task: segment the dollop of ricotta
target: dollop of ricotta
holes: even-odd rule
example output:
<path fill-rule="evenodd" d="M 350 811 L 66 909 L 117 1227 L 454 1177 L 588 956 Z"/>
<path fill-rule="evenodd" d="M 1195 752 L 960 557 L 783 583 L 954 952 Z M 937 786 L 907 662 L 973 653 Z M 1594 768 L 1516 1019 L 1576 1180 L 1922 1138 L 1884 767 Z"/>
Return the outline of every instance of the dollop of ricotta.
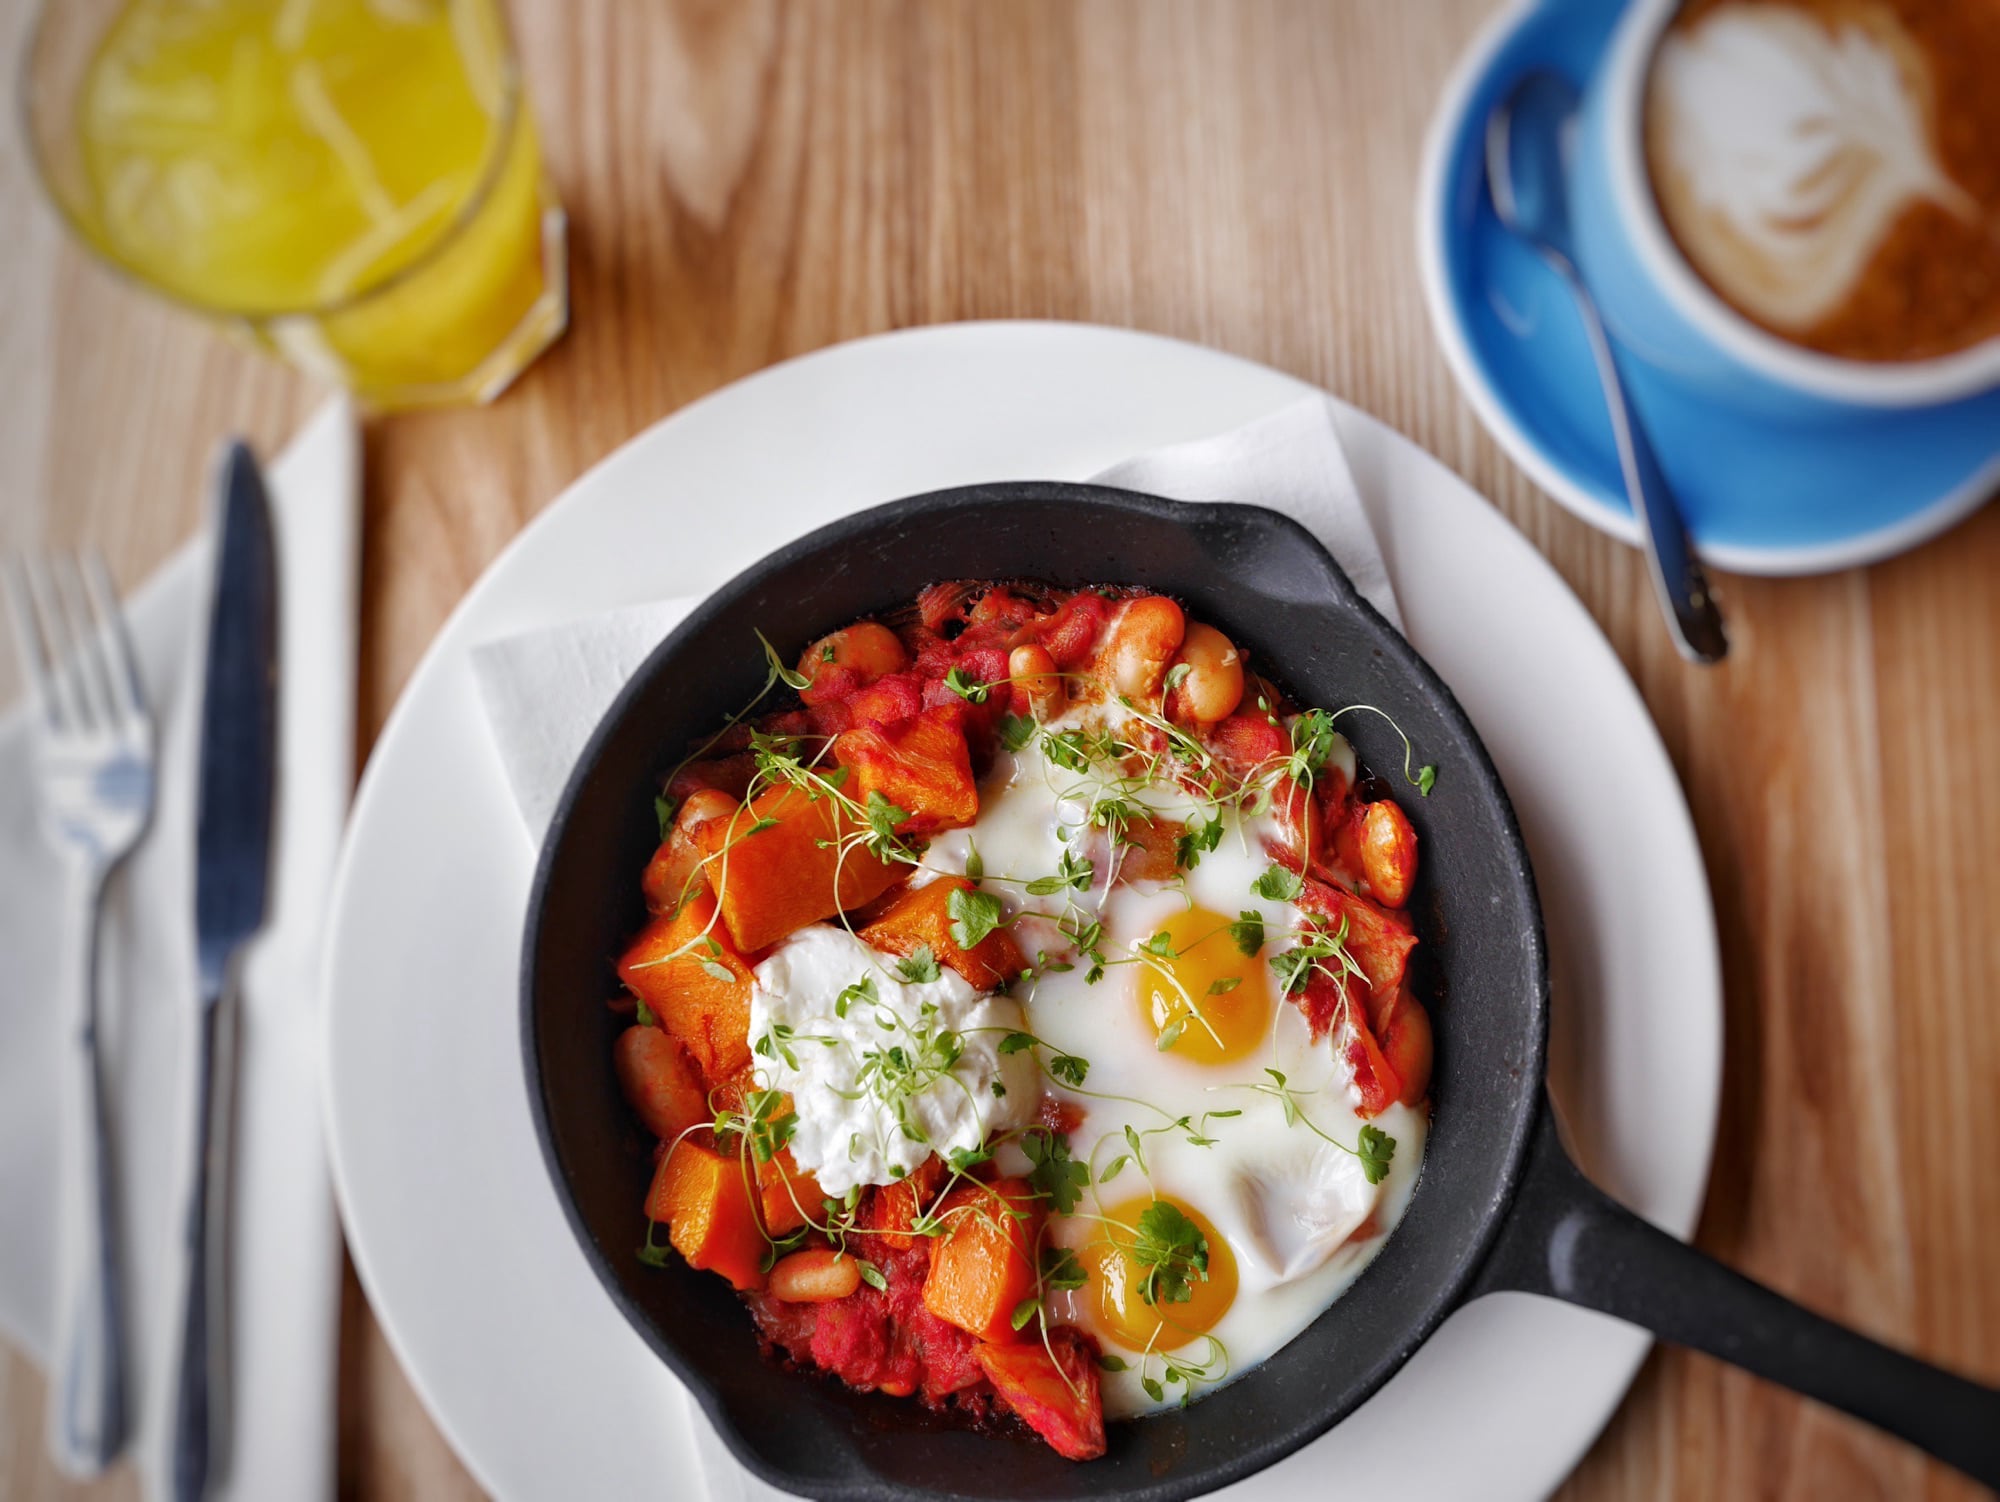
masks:
<path fill-rule="evenodd" d="M 1002 1053 L 1001 1041 L 1024 1026 L 1021 1005 L 1004 994 L 979 992 L 949 967 L 930 980 L 905 980 L 897 957 L 878 952 L 844 928 L 821 924 L 799 930 L 777 947 L 754 971 L 749 1023 L 758 1085 L 790 1093 L 797 1119 L 789 1143 L 794 1160 L 836 1198 L 859 1186 L 887 1184 L 915 1170 L 934 1152 L 976 1151 L 995 1135 L 1026 1125 L 1037 1102 L 1036 1072 L 1031 1049 Z"/>

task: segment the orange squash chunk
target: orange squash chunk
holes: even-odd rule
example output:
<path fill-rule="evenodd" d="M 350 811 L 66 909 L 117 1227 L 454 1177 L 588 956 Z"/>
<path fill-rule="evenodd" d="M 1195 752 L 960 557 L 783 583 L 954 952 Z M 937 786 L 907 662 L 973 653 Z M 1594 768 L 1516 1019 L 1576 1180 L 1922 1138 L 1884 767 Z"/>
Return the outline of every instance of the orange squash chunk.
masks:
<path fill-rule="evenodd" d="M 907 866 L 882 862 L 858 845 L 841 855 L 837 843 L 854 832 L 853 822 L 841 815 L 831 797 L 812 798 L 802 789 L 787 784 L 761 792 L 736 818 L 715 820 L 702 826 L 701 834 L 709 857 L 708 882 L 718 892 L 722 916 L 738 951 L 747 953 L 769 947 L 801 927 L 870 901 L 907 872 Z M 754 833 L 747 832 L 766 819 L 776 821 Z"/>
<path fill-rule="evenodd" d="M 851 768 L 855 779 L 848 792 L 864 804 L 875 791 L 910 814 L 901 828 L 924 833 L 971 824 L 977 818 L 979 804 L 967 740 L 962 728 L 962 706 L 940 705 L 889 725 L 862 725 L 844 732 L 835 743 L 835 753 L 842 765 Z"/>
<path fill-rule="evenodd" d="M 647 1198 L 646 1215 L 668 1225 L 671 1244 L 693 1268 L 716 1271 L 741 1291 L 759 1290 L 765 1281 L 761 1266 L 766 1246 L 739 1157 L 716 1152 L 689 1139 L 684 1140 L 662 1157 Z"/>
<path fill-rule="evenodd" d="M 618 964 L 619 977 L 657 1016 L 662 1027 L 685 1047 L 712 1086 L 750 1064 L 749 1021 L 751 970 L 722 924 L 715 922 L 716 900 L 710 893 L 700 891 L 674 915 L 656 917 L 639 933 Z M 664 958 L 699 940 L 694 949 L 674 959 Z M 728 977 L 710 971 L 712 965 Z"/>
<path fill-rule="evenodd" d="M 973 1353 L 1001 1399 L 1063 1458 L 1079 1461 L 1094 1459 L 1106 1452 L 1098 1365 L 1084 1335 L 1069 1326 L 1054 1328 L 1047 1349 L 1038 1343 L 1007 1346 L 988 1344 L 977 1347 Z"/>
<path fill-rule="evenodd" d="M 879 1239 L 888 1247 L 904 1251 L 914 1248 L 923 1239 L 911 1230 L 921 1214 L 936 1197 L 944 1176 L 942 1161 L 933 1155 L 905 1178 L 875 1189 L 870 1200 L 867 1223 L 879 1233 Z"/>
<path fill-rule="evenodd" d="M 765 1229 L 772 1238 L 781 1238 L 801 1228 L 821 1209 L 824 1193 L 814 1176 L 798 1166 L 788 1148 L 781 1148 L 771 1159 L 757 1165 L 756 1174 Z"/>
<path fill-rule="evenodd" d="M 672 1141 L 688 1128 L 709 1118 L 705 1088 L 681 1043 L 659 1027 L 632 1026 L 619 1036 L 613 1051 L 614 1070 L 626 1098 L 647 1129 L 663 1140 Z"/>
<path fill-rule="evenodd" d="M 923 1294 L 925 1307 L 935 1316 L 985 1340 L 1008 1344 L 1022 1338 L 1011 1323 L 1013 1310 L 1035 1290 L 1033 1251 L 1043 1211 L 1028 1184 L 1019 1179 L 1001 1179 L 989 1186 L 966 1183 L 947 1195 L 938 1212 L 950 1227 L 937 1240 Z"/>
<path fill-rule="evenodd" d="M 968 951 L 953 939 L 949 902 L 954 891 L 971 891 L 974 884 L 964 878 L 946 877 L 900 893 L 857 934 L 862 940 L 878 950 L 906 957 L 921 947 L 929 947 L 940 963 L 952 968 L 977 989 L 991 991 L 1021 973 L 1025 963 L 1019 948 L 1007 929 L 995 929 Z"/>

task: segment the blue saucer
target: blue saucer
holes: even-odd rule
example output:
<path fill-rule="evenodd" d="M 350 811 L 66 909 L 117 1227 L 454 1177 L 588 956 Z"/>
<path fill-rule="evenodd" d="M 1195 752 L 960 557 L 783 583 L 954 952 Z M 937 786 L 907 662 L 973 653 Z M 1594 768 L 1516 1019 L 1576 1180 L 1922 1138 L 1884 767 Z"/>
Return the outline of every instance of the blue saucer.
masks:
<path fill-rule="evenodd" d="M 1639 538 L 1620 478 L 1608 420 L 1573 300 L 1555 273 L 1497 223 L 1484 187 L 1483 136 L 1488 112 L 1507 87 L 1530 67 L 1555 67 L 1580 84 L 1596 69 L 1623 7 L 1605 0 L 1525 0 L 1490 24 L 1459 67 L 1432 123 L 1418 203 L 1420 258 L 1433 323 L 1455 375 L 1490 432 L 1539 485 L 1583 520 L 1631 543 Z M 1786 427 L 1702 399 L 1627 358 L 1628 385 L 1702 553 L 1717 568 L 1768 575 L 1820 572 L 1875 561 L 1929 538 L 1975 510 L 2000 487 L 2000 391 L 1929 410 L 1867 411 L 1838 426 Z"/>

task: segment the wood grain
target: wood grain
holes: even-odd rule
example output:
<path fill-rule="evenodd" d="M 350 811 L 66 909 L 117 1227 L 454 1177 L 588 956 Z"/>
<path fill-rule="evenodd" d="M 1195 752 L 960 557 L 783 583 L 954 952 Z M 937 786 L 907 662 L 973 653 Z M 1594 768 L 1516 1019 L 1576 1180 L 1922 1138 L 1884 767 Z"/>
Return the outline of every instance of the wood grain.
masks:
<path fill-rule="evenodd" d="M 579 471 L 658 417 L 769 362 L 856 335 L 946 319 L 1023 316 L 1092 319 L 1199 340 L 1318 382 L 1407 432 L 1471 481 L 1553 561 L 1608 633 L 1655 715 L 1689 795 L 1710 868 L 1724 946 L 1728 1013 L 1723 1133 L 1700 1244 L 1733 1264 L 1867 1331 L 2000 1381 L 2000 1182 L 1989 1149 L 2000 1128 L 2000 513 L 1990 507 L 1943 539 L 1876 568 L 1806 581 L 1723 580 L 1738 650 L 1715 672 L 1682 666 L 1657 625 L 1638 560 L 1540 496 L 1476 424 L 1430 337 L 1413 269 L 1412 193 L 1426 117 L 1487 0 L 1011 3 L 519 1 L 516 17 L 553 172 L 572 217 L 574 331 L 493 407 L 376 421 L 368 428 L 361 727 L 364 752 L 442 618 L 502 545 Z M 0 280 L 0 545 L 91 539 L 131 585 L 194 529 L 208 450 L 229 429 L 274 446 L 310 407 L 309 384 L 120 285 L 60 240 L 11 135 L 0 146 L 0 204 L 10 241 Z M 1562 1494 L 1569 1499 L 1971 1497 L 1970 1487 L 1891 1442 L 1702 1358 L 1661 1351 Z M 421 1410 L 350 1278 L 342 1323 L 341 1494 L 368 1499 L 478 1495 Z M 0 1494 L 27 1499 L 133 1496 L 130 1474 L 66 1489 L 41 1458 L 41 1383 L 21 1357 L 0 1359 Z M 0 0 L 0 75 L 11 79 L 28 0 Z"/>

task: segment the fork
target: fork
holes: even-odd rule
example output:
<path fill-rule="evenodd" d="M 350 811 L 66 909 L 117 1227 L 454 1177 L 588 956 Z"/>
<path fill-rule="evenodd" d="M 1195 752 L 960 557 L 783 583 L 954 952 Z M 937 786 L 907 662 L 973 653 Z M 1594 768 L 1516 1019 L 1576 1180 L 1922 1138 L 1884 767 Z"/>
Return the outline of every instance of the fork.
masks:
<path fill-rule="evenodd" d="M 126 1438 L 120 1283 L 113 1226 L 112 1182 L 98 1045 L 97 944 L 105 882 L 141 836 L 153 811 L 155 732 L 137 677 L 129 637 L 102 560 L 59 554 L 11 560 L 0 579 L 25 676 L 34 693 L 34 764 L 44 829 L 64 858 L 75 922 L 65 985 L 65 1028 L 74 1045 L 63 1065 L 64 1116 L 60 1160 L 64 1246 L 82 1254 L 60 1268 L 48 1442 L 58 1464 L 78 1477 L 101 1471 L 116 1457 Z"/>

